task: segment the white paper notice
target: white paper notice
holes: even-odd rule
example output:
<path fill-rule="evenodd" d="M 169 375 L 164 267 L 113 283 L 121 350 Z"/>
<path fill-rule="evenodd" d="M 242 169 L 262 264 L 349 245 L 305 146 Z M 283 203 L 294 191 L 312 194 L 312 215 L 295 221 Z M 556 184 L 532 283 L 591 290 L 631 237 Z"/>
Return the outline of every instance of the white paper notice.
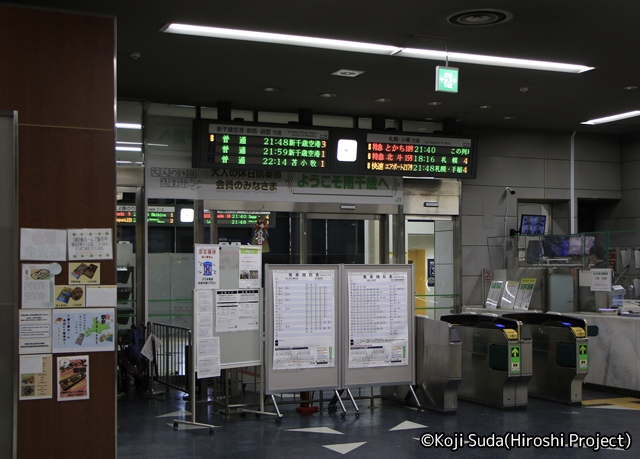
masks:
<path fill-rule="evenodd" d="M 216 332 L 225 332 L 259 330 L 260 309 L 259 307 L 260 289 L 251 289 L 249 290 L 219 290 L 215 292 L 216 298 L 216 305 L 215 309 L 216 319 Z"/>
<path fill-rule="evenodd" d="M 53 308 L 53 302 L 54 276 L 50 271 L 50 264 L 22 264 L 22 308 Z"/>
<path fill-rule="evenodd" d="M 66 230 L 30 229 L 22 228 L 20 234 L 20 260 L 26 260 L 49 261 L 67 261 L 67 234 Z"/>
<path fill-rule="evenodd" d="M 105 259 L 109 260 L 113 258 L 113 238 L 112 229 L 108 228 L 104 229 L 68 229 L 68 249 L 70 261 L 87 260 L 96 260 Z"/>
<path fill-rule="evenodd" d="M 408 310 L 409 294 L 408 275 L 404 272 L 350 272 L 348 276 L 349 304 L 349 368 L 408 365 Z"/>
<path fill-rule="evenodd" d="M 154 350 L 157 351 L 162 345 L 162 340 L 156 336 L 152 334 L 150 334 L 145 343 L 140 353 L 150 361 L 154 361 Z"/>
<path fill-rule="evenodd" d="M 33 309 L 19 310 L 19 354 L 39 354 L 51 352 L 51 335 L 52 337 L 51 313 L 51 309 L 43 309 L 39 310 Z"/>
<path fill-rule="evenodd" d="M 591 276 L 590 285 L 590 291 L 611 291 L 612 285 L 612 278 L 611 269 L 593 269 L 593 267 L 590 271 Z"/>
<path fill-rule="evenodd" d="M 195 312 L 195 321 L 196 339 L 198 340 L 202 338 L 213 338 L 213 291 L 208 289 L 194 290 Z"/>
<path fill-rule="evenodd" d="M 239 282 L 238 287 L 243 289 L 260 288 L 262 284 L 261 276 L 262 268 L 262 251 L 261 247 L 254 246 L 249 248 L 239 248 Z"/>
<path fill-rule="evenodd" d="M 220 376 L 220 344 L 219 337 L 213 337 L 211 338 L 204 338 L 198 339 L 197 366 L 197 375 L 198 379 Z"/>
<path fill-rule="evenodd" d="M 194 251 L 195 255 L 195 289 L 205 289 L 203 288 L 215 289 L 219 287 L 220 257 L 220 251 L 217 245 L 196 244 Z"/>
<path fill-rule="evenodd" d="M 117 288 L 115 285 L 111 286 L 102 285 L 104 286 L 86 286 L 86 307 L 117 307 Z"/>
<path fill-rule="evenodd" d="M 307 270 L 303 271 L 291 270 L 273 271 L 274 311 L 274 342 L 273 369 L 287 369 L 333 367 L 335 350 L 335 278 L 333 270 Z"/>

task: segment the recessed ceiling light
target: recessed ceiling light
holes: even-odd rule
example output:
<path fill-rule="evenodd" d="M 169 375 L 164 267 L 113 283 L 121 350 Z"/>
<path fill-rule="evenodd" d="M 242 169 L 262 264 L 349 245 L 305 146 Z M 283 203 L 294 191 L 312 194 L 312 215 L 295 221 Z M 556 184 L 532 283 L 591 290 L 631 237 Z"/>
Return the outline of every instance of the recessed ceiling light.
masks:
<path fill-rule="evenodd" d="M 483 109 L 490 109 L 494 107 L 490 105 L 481 105 L 476 108 Z"/>
<path fill-rule="evenodd" d="M 350 78 L 356 77 L 366 72 L 363 71 L 355 70 L 344 69 L 342 69 L 331 73 L 331 75 L 345 77 L 352 77 Z"/>
<path fill-rule="evenodd" d="M 439 101 L 430 101 L 432 102 L 428 102 L 427 105 L 432 106 L 436 106 L 443 105 L 443 103 Z"/>
<path fill-rule="evenodd" d="M 262 89 L 265 92 L 278 92 L 279 90 L 279 88 L 271 87 L 266 87 Z"/>
<path fill-rule="evenodd" d="M 427 118 L 424 118 L 424 120 L 429 121 L 433 121 L 433 118 L 429 117 L 425 117 Z"/>
<path fill-rule="evenodd" d="M 638 89 L 638 86 L 627 86 L 622 88 L 625 90 L 634 90 Z"/>
<path fill-rule="evenodd" d="M 338 96 L 336 94 L 328 93 L 324 93 L 319 95 L 322 98 L 334 98 Z"/>
<path fill-rule="evenodd" d="M 138 130 L 142 129 L 142 128 L 141 124 L 129 123 L 115 123 L 115 127 L 117 128 L 124 129 L 129 129 Z"/>
<path fill-rule="evenodd" d="M 506 116 L 502 118 L 505 120 L 512 120 L 516 118 L 513 116 Z"/>
<path fill-rule="evenodd" d="M 481 9 L 479 10 L 469 10 L 456 13 L 448 17 L 447 21 L 454 25 L 467 26 L 484 26 L 493 25 L 511 20 L 513 16 L 511 13 L 501 10 Z"/>
<path fill-rule="evenodd" d="M 386 103 L 391 101 L 391 99 L 387 98 L 377 98 L 379 99 L 375 99 L 374 102 L 381 103 Z"/>

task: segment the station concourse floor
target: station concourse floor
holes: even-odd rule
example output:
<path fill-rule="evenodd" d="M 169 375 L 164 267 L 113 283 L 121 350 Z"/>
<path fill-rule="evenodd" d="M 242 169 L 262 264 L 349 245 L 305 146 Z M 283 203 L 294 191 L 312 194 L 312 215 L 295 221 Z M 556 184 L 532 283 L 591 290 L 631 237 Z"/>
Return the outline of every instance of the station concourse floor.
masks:
<path fill-rule="evenodd" d="M 227 458 L 314 459 L 318 458 L 379 459 L 460 457 L 479 458 L 636 458 L 640 457 L 640 398 L 587 386 L 583 392 L 582 406 L 560 404 L 529 397 L 527 409 L 503 410 L 459 400 L 456 414 L 445 415 L 429 411 L 421 412 L 395 401 L 379 398 L 374 399 L 375 409 L 370 409 L 369 400 L 356 400 L 359 410 L 359 417 L 344 393 L 346 414 L 343 418 L 340 411 L 329 413 L 325 401 L 323 413 L 301 414 L 295 411 L 296 403 L 279 403 L 278 408 L 283 416 L 278 423 L 273 415 L 245 413 L 244 417 L 236 412 L 227 417 L 220 413 L 221 406 L 206 402 L 196 402 L 196 423 L 215 425 L 212 435 L 209 428 L 180 424 L 174 429 L 174 419 L 191 420 L 191 402 L 183 400 L 184 393 L 172 390 L 162 395 L 151 397 L 132 388 L 118 397 L 118 459 L 188 459 Z M 556 445 L 562 435 L 566 446 L 547 448 L 524 447 L 515 449 L 482 447 L 482 443 L 498 442 L 508 432 L 522 434 L 521 441 L 537 442 L 554 434 Z M 455 451 L 447 447 L 425 448 L 420 441 L 422 434 L 449 435 L 451 444 L 464 445 Z M 633 441 L 628 449 L 608 446 L 597 450 L 594 436 L 623 435 Z M 270 401 L 265 404 L 265 412 L 275 412 Z M 570 437 L 584 444 L 567 446 Z M 329 401 L 332 392 L 323 392 L 324 398 Z"/>

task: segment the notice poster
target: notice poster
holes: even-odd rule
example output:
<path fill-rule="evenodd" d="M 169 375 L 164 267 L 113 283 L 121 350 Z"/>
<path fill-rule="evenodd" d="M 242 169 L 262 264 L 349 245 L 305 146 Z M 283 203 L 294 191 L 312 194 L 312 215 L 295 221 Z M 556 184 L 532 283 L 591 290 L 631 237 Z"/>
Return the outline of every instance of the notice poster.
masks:
<path fill-rule="evenodd" d="M 195 289 L 214 289 L 219 288 L 220 262 L 220 251 L 218 245 L 196 244 L 194 249 L 195 257 Z"/>
<path fill-rule="evenodd" d="M 259 319 L 260 310 L 259 306 L 260 294 L 260 289 L 252 289 L 248 290 L 216 290 L 215 297 L 216 332 L 227 332 L 257 330 L 259 329 Z"/>
<path fill-rule="evenodd" d="M 200 379 L 212 377 L 219 377 L 221 368 L 220 359 L 220 341 L 219 337 L 212 337 L 210 338 L 201 338 L 197 340 L 197 378 Z"/>
<path fill-rule="evenodd" d="M 245 248 L 239 247 L 239 282 L 238 287 L 243 289 L 260 288 L 262 285 L 261 275 L 262 269 L 262 252 L 261 247 L 251 248 Z"/>
<path fill-rule="evenodd" d="M 100 285 L 100 263 L 83 262 L 79 263 L 75 262 L 69 262 L 69 284 L 83 284 Z"/>
<path fill-rule="evenodd" d="M 67 261 L 67 230 L 34 229 L 21 228 L 20 235 L 20 260 L 55 261 Z"/>
<path fill-rule="evenodd" d="M 53 304 L 54 276 L 50 269 L 50 264 L 22 264 L 22 308 L 52 308 Z"/>
<path fill-rule="evenodd" d="M 104 229 L 70 229 L 67 231 L 68 237 L 68 253 L 69 261 L 88 260 L 109 260 L 113 258 L 113 238 L 112 229 L 106 228 Z"/>
<path fill-rule="evenodd" d="M 61 401 L 82 400 L 89 399 L 89 355 L 82 355 L 80 356 L 57 357 L 57 400 Z"/>
<path fill-rule="evenodd" d="M 213 290 L 205 289 L 203 290 L 195 290 L 194 295 L 195 323 L 196 339 L 205 338 L 212 338 L 214 329 L 213 324 Z"/>
<path fill-rule="evenodd" d="M 524 278 L 520 280 L 520 284 L 515 300 L 514 305 L 514 309 L 528 310 L 531 300 L 536 282 L 536 278 Z"/>
<path fill-rule="evenodd" d="M 348 272 L 349 348 L 349 368 L 408 365 L 409 327 L 408 329 L 410 295 L 407 272 Z"/>
<path fill-rule="evenodd" d="M 496 309 L 500 298 L 501 290 L 502 292 L 503 281 L 492 281 L 486 302 L 485 303 L 486 308 Z"/>
<path fill-rule="evenodd" d="M 519 287 L 519 281 L 507 281 L 504 289 L 500 304 L 500 309 L 514 309 L 515 300 Z"/>
<path fill-rule="evenodd" d="M 51 399 L 53 395 L 52 384 L 52 354 L 45 355 L 40 354 L 38 355 L 20 356 L 19 367 L 20 382 L 19 383 L 19 400 Z"/>
<path fill-rule="evenodd" d="M 610 268 L 602 269 L 593 269 L 593 267 L 590 271 L 590 291 L 601 291 L 610 292 L 612 288 L 612 272 Z"/>
<path fill-rule="evenodd" d="M 273 369 L 277 370 L 307 368 L 333 367 L 335 359 L 335 298 L 336 281 L 333 270 L 304 270 L 303 271 L 291 270 L 273 271 L 274 328 Z"/>
<path fill-rule="evenodd" d="M 19 354 L 36 354 L 51 353 L 51 309 L 23 309 L 19 311 Z"/>
<path fill-rule="evenodd" d="M 74 286 L 70 285 L 57 285 L 54 289 L 54 308 L 74 308 L 85 307 L 85 303 L 86 299 L 85 294 L 85 285 L 79 285 Z"/>
<path fill-rule="evenodd" d="M 115 351 L 115 308 L 85 308 L 83 309 L 67 309 L 53 310 L 53 352 L 67 352 L 80 351 L 84 352 Z"/>

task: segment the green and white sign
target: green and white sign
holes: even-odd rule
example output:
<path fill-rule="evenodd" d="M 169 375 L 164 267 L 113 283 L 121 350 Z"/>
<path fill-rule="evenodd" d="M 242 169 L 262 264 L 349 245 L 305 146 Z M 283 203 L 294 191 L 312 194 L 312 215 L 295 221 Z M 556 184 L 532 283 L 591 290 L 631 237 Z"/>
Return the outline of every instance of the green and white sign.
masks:
<path fill-rule="evenodd" d="M 509 355 L 510 361 L 509 374 L 520 374 L 521 370 L 521 365 L 520 346 L 518 345 L 516 346 L 509 346 Z"/>
<path fill-rule="evenodd" d="M 459 72 L 458 68 L 447 67 L 441 66 L 436 66 L 436 82 L 435 89 L 437 92 L 441 92 L 458 93 Z"/>
<path fill-rule="evenodd" d="M 578 351 L 578 370 L 588 370 L 588 343 L 584 342 L 577 343 Z"/>

